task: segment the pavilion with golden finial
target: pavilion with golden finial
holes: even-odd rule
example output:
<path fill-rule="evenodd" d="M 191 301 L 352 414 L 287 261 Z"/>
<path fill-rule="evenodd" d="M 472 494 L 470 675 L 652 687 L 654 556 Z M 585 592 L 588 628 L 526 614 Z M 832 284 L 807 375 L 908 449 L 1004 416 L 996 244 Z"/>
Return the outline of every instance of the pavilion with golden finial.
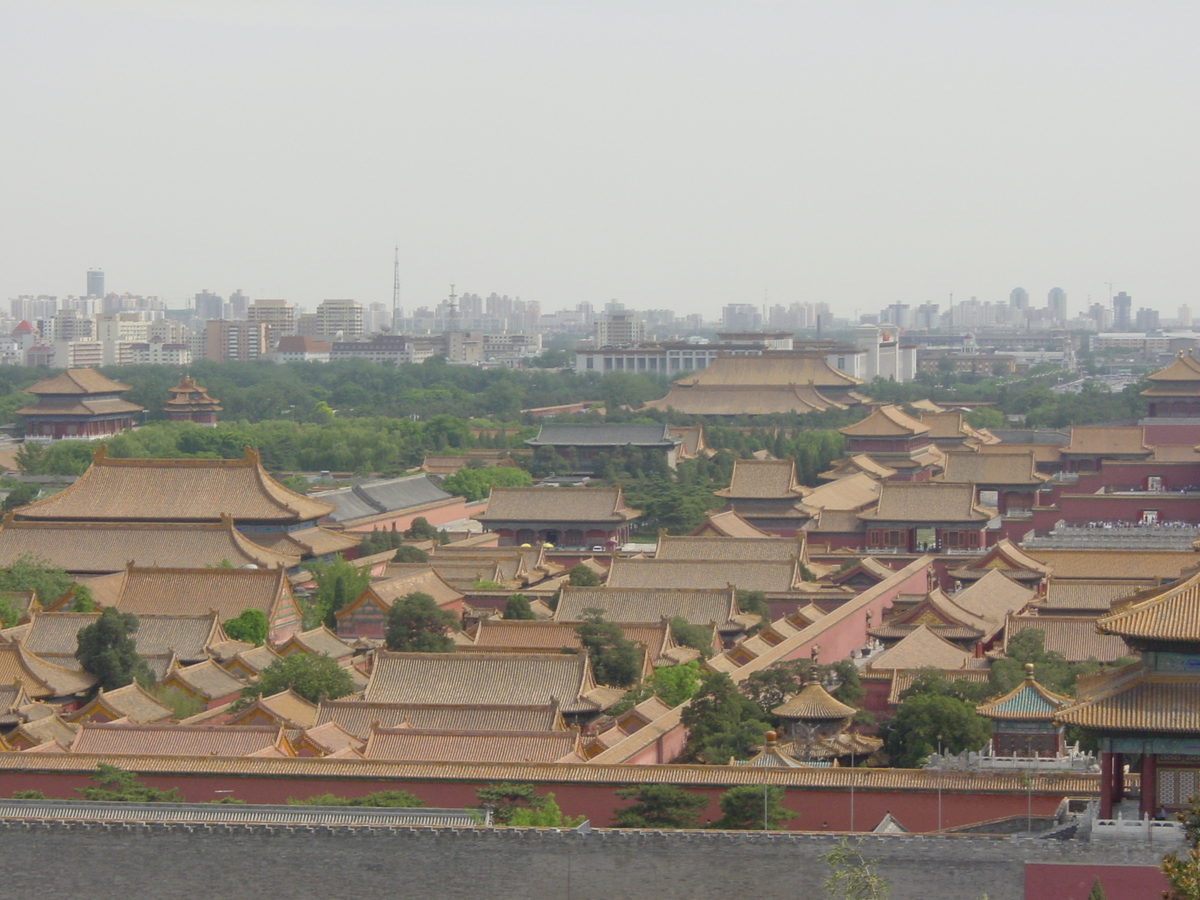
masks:
<path fill-rule="evenodd" d="M 207 426 L 215 426 L 217 422 L 217 413 L 222 410 L 219 401 L 210 396 L 204 388 L 198 385 L 191 375 L 182 377 L 175 387 L 169 389 L 170 397 L 165 403 L 163 409 L 166 418 L 170 421 L 188 421 Z"/>

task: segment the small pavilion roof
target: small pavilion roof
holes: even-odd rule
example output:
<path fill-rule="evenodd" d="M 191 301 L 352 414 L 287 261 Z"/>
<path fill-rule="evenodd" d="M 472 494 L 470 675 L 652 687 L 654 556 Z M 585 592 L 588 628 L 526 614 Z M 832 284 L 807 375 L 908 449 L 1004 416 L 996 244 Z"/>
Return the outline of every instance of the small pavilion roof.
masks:
<path fill-rule="evenodd" d="M 1016 687 L 999 697 L 977 706 L 977 713 L 988 718 L 1005 721 L 1051 721 L 1059 711 L 1073 703 L 1072 699 L 1049 691 L 1034 679 L 1033 664 L 1026 664 L 1026 679 Z"/>
<path fill-rule="evenodd" d="M 1044 578 L 1052 572 L 1051 566 L 1034 558 L 1007 538 L 1001 538 L 996 544 L 980 556 L 948 572 L 956 578 L 980 578 L 990 570 L 998 570 L 1008 574 L 1010 578 L 1026 580 Z"/>
<path fill-rule="evenodd" d="M 25 649 L 21 641 L 17 639 L 7 644 L 0 644 L 0 683 L 9 684 L 20 681 L 31 699 L 43 699 L 80 694 L 91 689 L 97 680 L 93 675 L 50 663 Z"/>
<path fill-rule="evenodd" d="M 1017 485 L 1039 486 L 1050 478 L 1036 471 L 1036 464 L 1033 452 L 1019 453 L 994 453 L 970 451 L 951 451 L 946 454 L 943 473 L 936 480 L 946 482 L 1012 486 Z"/>
<path fill-rule="evenodd" d="M 857 454 L 835 462 L 830 470 L 819 474 L 820 478 L 826 480 L 836 480 L 859 473 L 868 475 L 880 480 L 885 480 L 897 474 L 897 470 L 880 462 L 865 454 Z"/>
<path fill-rule="evenodd" d="M 883 482 L 881 486 L 879 502 L 874 509 L 859 513 L 860 518 L 870 521 L 935 522 L 960 522 L 985 523 L 997 514 L 996 510 L 983 506 L 976 502 L 976 492 L 974 484 L 952 484 L 933 482 Z"/>
<path fill-rule="evenodd" d="M 363 699 L 378 702 L 421 703 L 543 705 L 558 700 L 564 713 L 595 713 L 615 703 L 624 692 L 598 687 L 593 679 L 588 654 L 487 653 L 396 653 L 379 651 Z"/>
<path fill-rule="evenodd" d="M 659 538 L 654 558 L 660 560 L 727 561 L 760 560 L 788 560 L 807 556 L 803 535 L 791 540 L 776 536 L 757 538 L 684 537 L 662 534 Z"/>
<path fill-rule="evenodd" d="M 804 686 L 799 693 L 788 699 L 781 705 L 771 710 L 772 714 L 786 719 L 807 720 L 838 720 L 848 718 L 855 714 L 856 709 L 835 699 L 821 684 L 813 682 Z"/>
<path fill-rule="evenodd" d="M 126 686 L 108 691 L 100 689 L 96 698 L 70 717 L 77 722 L 88 721 L 98 716 L 104 716 L 109 720 L 123 718 L 135 724 L 143 724 L 161 722 L 171 718 L 173 714 L 173 710 L 156 699 L 137 683 L 134 682 Z"/>
<path fill-rule="evenodd" d="M 973 615 L 1001 627 L 1008 615 L 1022 609 L 1036 596 L 1035 592 L 1012 580 L 1001 571 L 993 569 L 976 581 L 954 596 L 953 600 L 956 605 Z"/>
<path fill-rule="evenodd" d="M 614 557 L 606 583 L 609 589 L 650 589 L 655 588 L 716 589 L 732 585 L 741 590 L 758 590 L 768 593 L 787 593 L 795 590 L 802 582 L 798 559 L 743 560 L 739 562 L 723 560 L 665 559 L 647 559 L 624 557 Z"/>
<path fill-rule="evenodd" d="M 729 764 L 756 768 L 808 768 L 806 764 L 800 762 L 785 752 L 778 742 L 775 731 L 766 732 L 764 745 L 760 751 L 749 759 L 744 761 L 731 760 Z"/>
<path fill-rule="evenodd" d="M 734 464 L 730 487 L 715 492 L 716 496 L 732 499 L 767 499 L 802 498 L 810 491 L 797 481 L 794 460 L 789 458 L 784 460 L 736 459 Z"/>
<path fill-rule="evenodd" d="M 163 683 L 176 682 L 191 692 L 209 702 L 238 693 L 245 687 L 244 683 L 220 667 L 215 661 L 208 660 L 190 666 L 175 668 L 163 679 Z"/>
<path fill-rule="evenodd" d="M 909 415 L 897 406 L 891 405 L 877 406 L 866 418 L 838 430 L 841 434 L 851 437 L 910 437 L 927 434 L 931 431 L 929 425 Z"/>
<path fill-rule="evenodd" d="M 1052 578 L 1047 582 L 1045 594 L 1033 603 L 1042 612 L 1056 614 L 1080 614 L 1084 612 L 1107 613 L 1114 602 L 1131 596 L 1154 586 L 1153 581 L 1141 580 L 1077 579 L 1060 581 Z"/>
<path fill-rule="evenodd" d="M 748 538 L 769 537 L 773 536 L 751 524 L 739 515 L 733 509 L 729 508 L 716 512 L 710 512 L 704 523 L 691 534 L 699 537 L 716 536 L 734 538 Z"/>
<path fill-rule="evenodd" d="M 969 668 L 973 658 L 971 654 L 938 635 L 928 626 L 922 624 L 892 647 L 878 655 L 869 662 L 869 668 L 873 670 L 896 669 L 917 669 L 931 667 L 949 670 Z"/>
<path fill-rule="evenodd" d="M 1153 450 L 1145 444 L 1143 427 L 1139 426 L 1071 426 L 1071 442 L 1060 449 L 1063 454 L 1070 454 L 1096 456 L 1111 455 L 1117 456 L 1128 455 L 1148 457 Z"/>
<path fill-rule="evenodd" d="M 192 376 L 183 376 L 177 385 L 167 390 L 171 396 L 165 401 L 164 408 L 168 411 L 188 412 L 199 411 L 206 411 L 215 412 L 223 410 L 218 401 L 209 395 L 205 389 L 199 385 Z"/>
<path fill-rule="evenodd" d="M 282 725 L 291 728 L 310 728 L 316 724 L 317 705 L 307 700 L 290 689 L 268 696 L 261 696 L 251 705 L 241 711 L 229 721 L 229 725 L 245 725 L 254 724 L 257 720 L 266 719 L 276 726 Z"/>
<path fill-rule="evenodd" d="M 539 522 L 622 523 L 637 518 L 641 512 L 625 507 L 621 488 L 545 487 L 493 487 L 486 511 L 472 516 L 482 522 Z"/>
<path fill-rule="evenodd" d="M 577 587 L 565 586 L 554 614 L 555 621 L 576 622 L 583 621 L 584 611 L 590 608 L 603 609 L 605 619 L 618 623 L 658 622 L 665 618 L 681 617 L 693 625 L 724 627 L 740 614 L 734 589 L 728 586 L 712 589 L 633 588 L 621 589 L 606 587 Z"/>

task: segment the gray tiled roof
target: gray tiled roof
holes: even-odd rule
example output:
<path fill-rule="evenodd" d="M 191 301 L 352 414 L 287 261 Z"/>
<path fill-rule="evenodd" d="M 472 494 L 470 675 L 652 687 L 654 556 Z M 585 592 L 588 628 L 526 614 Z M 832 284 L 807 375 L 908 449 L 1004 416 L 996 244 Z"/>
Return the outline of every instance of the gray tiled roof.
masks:
<path fill-rule="evenodd" d="M 440 488 L 435 480 L 425 474 L 364 483 L 347 488 L 320 494 L 320 499 L 332 503 L 336 509 L 325 518 L 333 522 L 352 520 L 411 508 L 448 499 L 453 496 Z"/>
<path fill-rule="evenodd" d="M 667 425 L 651 424 L 562 424 L 562 425 L 542 425 L 537 436 L 524 442 L 530 446 L 623 447 L 631 444 L 638 447 L 655 446 L 669 447 L 681 444 L 682 440 L 669 434 Z"/>

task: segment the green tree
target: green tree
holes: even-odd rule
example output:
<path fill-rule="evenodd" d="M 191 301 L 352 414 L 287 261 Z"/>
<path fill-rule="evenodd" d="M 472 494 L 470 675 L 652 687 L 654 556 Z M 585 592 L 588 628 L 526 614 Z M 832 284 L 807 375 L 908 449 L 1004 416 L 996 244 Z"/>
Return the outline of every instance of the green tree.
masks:
<path fill-rule="evenodd" d="M 973 705 L 949 696 L 933 694 L 920 694 L 904 700 L 899 706 L 895 715 L 883 728 L 887 751 L 894 766 L 901 768 L 918 768 L 940 745 L 944 753 L 959 753 L 965 750 L 980 750 L 990 737 L 990 721 L 976 714 Z"/>
<path fill-rule="evenodd" d="M 742 694 L 729 676 L 724 673 L 710 673 L 705 675 L 696 694 L 682 713 L 682 721 L 688 732 L 688 740 L 683 757 L 684 762 L 700 762 L 716 765 L 726 765 L 731 758 L 746 758 L 761 740 L 767 728 L 767 717 L 761 708 Z"/>
<path fill-rule="evenodd" d="M 790 696 L 798 692 L 809 682 L 820 682 L 824 673 L 822 667 L 813 663 L 810 659 L 798 659 L 781 661 L 752 673 L 746 678 L 741 687 L 742 693 L 760 709 L 764 716 L 770 716 L 772 710 L 779 706 Z"/>
<path fill-rule="evenodd" d="M 632 804 L 616 811 L 614 821 L 616 827 L 627 828 L 672 829 L 690 829 L 698 827 L 700 814 L 707 806 L 708 800 L 705 796 L 692 793 L 675 785 L 656 783 L 616 791 L 616 796 L 623 800 L 634 800 Z"/>
<path fill-rule="evenodd" d="M 874 863 L 862 857 L 858 843 L 852 846 L 844 838 L 834 849 L 818 857 L 830 867 L 830 873 L 823 886 L 829 900 L 888 900 L 890 893 L 890 884 L 876 872 Z"/>
<path fill-rule="evenodd" d="M 723 792 L 718 800 L 723 816 L 709 824 L 709 828 L 723 830 L 779 830 L 785 822 L 795 818 L 795 814 L 782 806 L 783 788 L 777 786 L 741 785 Z"/>
<path fill-rule="evenodd" d="M 429 523 L 425 517 L 418 516 L 412 522 L 409 527 L 403 533 L 405 538 L 412 540 L 426 540 L 439 541 L 439 533 L 437 529 Z"/>
<path fill-rule="evenodd" d="M 429 559 L 429 554 L 417 547 L 412 545 L 402 545 L 397 547 L 392 561 L 399 563 L 428 563 Z"/>
<path fill-rule="evenodd" d="M 96 604 L 90 588 L 84 584 L 80 583 L 72 586 L 69 607 L 70 612 L 96 612 Z"/>
<path fill-rule="evenodd" d="M 1160 867 L 1170 887 L 1170 892 L 1163 895 L 1165 900 L 1200 900 L 1200 799 L 1190 796 L 1188 809 L 1179 812 L 1175 815 L 1184 825 L 1185 837 L 1188 847 L 1187 853 L 1181 856 L 1175 853 L 1168 853 L 1161 860 Z"/>
<path fill-rule="evenodd" d="M 61 597 L 72 587 L 73 582 L 71 577 L 65 570 L 52 565 L 49 561 L 31 554 L 22 554 L 6 568 L 0 568 L 0 592 L 12 592 L 21 593 L 33 591 L 44 606 Z"/>
<path fill-rule="evenodd" d="M 655 669 L 648 680 L 655 696 L 668 706 L 675 707 L 694 696 L 699 689 L 703 678 L 702 670 L 697 660 L 680 665 L 659 667 Z"/>
<path fill-rule="evenodd" d="M 572 819 L 564 818 L 551 793 L 543 796 L 537 795 L 535 784 L 527 783 L 500 782 L 488 784 L 476 790 L 479 803 L 492 807 L 493 824 L 500 825 L 554 827 L 574 827 L 583 821 L 582 817 Z"/>
<path fill-rule="evenodd" d="M 134 773 L 106 764 L 100 763 L 91 779 L 95 786 L 75 789 L 87 800 L 95 801 L 144 802 L 183 802 L 184 799 L 177 789 L 163 790 L 150 787 L 141 782 L 137 781 Z"/>
<path fill-rule="evenodd" d="M 296 653 L 287 655 L 273 661 L 262 672 L 258 681 L 242 691 L 242 705 L 251 703 L 260 696 L 270 696 L 290 689 L 311 702 L 337 699 L 354 692 L 355 686 L 350 673 L 329 656 Z"/>
<path fill-rule="evenodd" d="M 570 586 L 579 586 L 586 587 L 599 586 L 601 582 L 599 575 L 586 565 L 582 563 L 573 566 L 568 572 Z"/>
<path fill-rule="evenodd" d="M 993 408 L 985 407 L 978 407 L 965 414 L 964 419 L 972 428 L 1005 428 L 1006 421 L 1003 413 Z"/>
<path fill-rule="evenodd" d="M 692 624 L 679 615 L 668 620 L 673 639 L 678 645 L 689 647 L 698 651 L 707 659 L 713 652 L 713 639 L 712 628 Z"/>
<path fill-rule="evenodd" d="M 423 592 L 413 592 L 395 601 L 387 613 L 385 641 L 388 650 L 408 652 L 452 652 L 456 646 L 447 632 L 459 630 L 459 622 L 453 614 L 439 608 L 433 597 Z"/>
<path fill-rule="evenodd" d="M 222 625 L 225 634 L 232 640 L 240 641 L 259 646 L 263 645 L 268 635 L 268 623 L 266 615 L 260 609 L 244 609 L 238 616 L 225 621 Z"/>
<path fill-rule="evenodd" d="M 0 507 L 4 511 L 9 511 L 28 504 L 35 500 L 39 492 L 35 486 L 27 484 L 20 484 L 10 490 Z"/>
<path fill-rule="evenodd" d="M 534 620 L 536 617 L 527 598 L 521 594 L 514 594 L 507 599 L 503 615 L 504 620 Z"/>
<path fill-rule="evenodd" d="M 331 629 L 336 628 L 336 612 L 358 597 L 370 585 L 370 574 L 337 554 L 331 562 L 310 561 L 307 565 L 316 585 L 309 604 L 311 626 L 322 623 Z"/>
<path fill-rule="evenodd" d="M 555 800 L 554 793 L 548 793 L 531 806 L 514 810 L 508 822 L 509 826 L 536 827 L 573 828 L 584 822 L 584 817 L 580 816 L 572 818 L 564 815 Z"/>
<path fill-rule="evenodd" d="M 1092 887 L 1089 892 L 1087 900 L 1107 900 L 1106 896 L 1099 878 L 1097 877 Z"/>
<path fill-rule="evenodd" d="M 640 676 L 643 653 L 637 644 L 627 639 L 619 626 L 603 618 L 602 610 L 588 608 L 583 613 L 585 620 L 574 627 L 583 647 L 589 654 L 595 679 L 600 684 L 618 687 L 628 687 L 636 683 Z"/>
<path fill-rule="evenodd" d="M 524 487 L 532 485 L 533 479 L 529 473 L 514 466 L 494 466 L 480 469 L 464 468 L 442 480 L 442 488 L 449 493 L 464 497 L 468 501 L 473 502 L 482 500 L 488 497 L 493 487 Z"/>
<path fill-rule="evenodd" d="M 323 806 L 419 808 L 424 806 L 424 801 L 409 792 L 401 790 L 387 790 L 370 793 L 362 797 L 343 797 L 328 793 L 300 799 L 288 798 L 285 804 L 297 806 Z"/>
<path fill-rule="evenodd" d="M 172 718 L 177 721 L 197 715 L 206 710 L 204 702 L 198 698 L 174 686 L 167 686 L 157 685 L 149 691 L 157 701 L 167 706 L 172 710 Z"/>
<path fill-rule="evenodd" d="M 146 687 L 154 682 L 154 677 L 145 660 L 137 653 L 134 635 L 138 629 L 138 618 L 131 613 L 121 613 L 113 606 L 104 610 L 96 621 L 80 629 L 77 634 L 77 648 L 74 655 L 84 670 L 96 677 L 98 689 L 113 690 L 136 681 Z"/>

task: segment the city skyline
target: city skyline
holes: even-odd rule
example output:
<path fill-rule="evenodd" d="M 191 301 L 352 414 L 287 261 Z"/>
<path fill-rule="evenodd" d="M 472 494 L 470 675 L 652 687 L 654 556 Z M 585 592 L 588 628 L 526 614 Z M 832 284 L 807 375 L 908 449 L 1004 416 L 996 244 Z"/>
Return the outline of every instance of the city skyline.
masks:
<path fill-rule="evenodd" d="M 829 303 L 845 319 L 893 303 L 1003 300 L 1019 284 L 1038 302 L 1052 286 L 1066 290 L 1073 313 L 1120 290 L 1169 316 L 1199 291 L 1191 162 L 1200 144 L 1200 125 L 1185 115 L 1200 68 L 1189 47 L 1200 12 L 1187 4 L 842 5 L 622 4 L 599 10 L 540 3 L 450 4 L 184 2 L 167 6 L 134 0 L 96 5 L 55 1 L 8 3 L 0 43 L 0 99 L 13 140 L 0 151 L 7 178 L 0 197 L 9 213 L 0 229 L 0 292 L 79 294 L 82 270 L 104 267 L 111 290 L 162 296 L 172 304 L 201 290 L 285 298 L 308 307 L 335 296 L 391 304 L 393 246 L 400 244 L 402 306 L 437 303 L 453 283 L 478 293 L 502 292 L 553 309 L 617 299 L 632 308 L 685 308 L 715 318 L 725 303 Z"/>

